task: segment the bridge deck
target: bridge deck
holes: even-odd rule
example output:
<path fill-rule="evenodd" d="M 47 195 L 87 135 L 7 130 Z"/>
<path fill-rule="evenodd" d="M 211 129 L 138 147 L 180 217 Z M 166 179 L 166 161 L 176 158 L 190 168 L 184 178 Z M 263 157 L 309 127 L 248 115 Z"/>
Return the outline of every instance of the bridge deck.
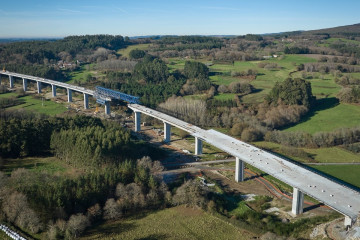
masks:
<path fill-rule="evenodd" d="M 0 72 L 0 74 L 5 75 L 32 80 L 37 81 L 51 85 L 53 85 L 65 88 L 71 89 L 71 90 L 83 93 L 93 96 L 95 91 L 82 87 L 76 86 L 69 84 L 57 81 L 47 79 L 33 76 L 22 74 L 5 71 L 6 72 Z"/>
<path fill-rule="evenodd" d="M 360 210 L 360 193 L 356 191 L 338 183 L 298 165 L 246 143 L 221 133 L 214 130 L 205 130 L 155 110 L 147 108 L 143 106 L 134 104 L 127 105 L 133 110 L 143 113 L 161 120 L 186 131 L 195 137 L 197 137 L 222 150 L 242 160 L 251 165 L 298 189 L 308 195 L 316 199 L 337 211 L 355 220 Z"/>

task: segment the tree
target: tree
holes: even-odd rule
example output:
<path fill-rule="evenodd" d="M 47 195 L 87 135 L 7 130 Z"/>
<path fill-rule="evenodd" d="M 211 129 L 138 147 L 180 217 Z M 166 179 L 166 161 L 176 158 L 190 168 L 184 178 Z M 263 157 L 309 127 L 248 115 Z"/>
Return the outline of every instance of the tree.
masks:
<path fill-rule="evenodd" d="M 269 94 L 265 98 L 268 103 L 276 105 L 280 102 L 287 105 L 303 105 L 310 109 L 314 102 L 315 98 L 312 94 L 311 84 L 307 81 L 302 79 L 293 79 L 289 78 L 282 82 L 277 82 Z"/>
<path fill-rule="evenodd" d="M 133 49 L 135 50 L 131 50 L 129 53 L 129 57 L 132 59 L 138 59 L 142 58 L 146 55 L 145 51 L 137 49 Z"/>
<path fill-rule="evenodd" d="M 111 198 L 106 201 L 103 211 L 104 209 L 104 219 L 108 220 L 111 219 L 111 220 L 118 219 L 123 215 L 121 206 L 117 203 L 116 202 L 114 198 Z"/>
<path fill-rule="evenodd" d="M 87 217 L 82 214 L 78 213 L 80 214 L 72 215 L 67 223 L 67 228 L 66 232 L 68 237 L 74 237 L 76 238 L 80 236 L 86 228 L 86 227 L 90 226 L 90 223 Z"/>
<path fill-rule="evenodd" d="M 185 63 L 184 70 L 184 75 L 188 78 L 192 79 L 197 78 L 207 79 L 208 77 L 209 71 L 208 67 L 204 64 L 199 62 L 190 61 L 186 61 Z"/>

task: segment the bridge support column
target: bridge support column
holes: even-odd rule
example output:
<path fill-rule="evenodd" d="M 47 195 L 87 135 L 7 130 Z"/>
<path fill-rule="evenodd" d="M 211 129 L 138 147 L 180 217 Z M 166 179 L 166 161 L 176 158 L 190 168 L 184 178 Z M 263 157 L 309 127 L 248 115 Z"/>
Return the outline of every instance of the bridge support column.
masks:
<path fill-rule="evenodd" d="M 85 93 L 84 94 L 84 109 L 89 109 L 89 102 L 88 97 L 89 95 Z"/>
<path fill-rule="evenodd" d="M 23 89 L 26 93 L 27 89 L 27 79 L 23 78 Z"/>
<path fill-rule="evenodd" d="M 105 103 L 105 114 L 110 115 L 111 112 L 110 107 L 110 103 L 111 102 L 107 101 Z"/>
<path fill-rule="evenodd" d="M 171 141 L 171 125 L 165 122 L 164 123 L 164 143 L 165 141 L 167 143 Z"/>
<path fill-rule="evenodd" d="M 13 88 L 14 86 L 14 77 L 13 76 L 9 76 L 10 86 L 10 88 Z"/>
<path fill-rule="evenodd" d="M 134 115 L 135 119 L 135 132 L 137 132 L 141 130 L 141 113 L 139 112 L 134 112 L 135 116 Z"/>
<path fill-rule="evenodd" d="M 195 138 L 195 155 L 201 155 L 202 153 L 202 140 L 196 137 Z"/>
<path fill-rule="evenodd" d="M 56 85 L 51 85 L 52 87 L 52 97 L 56 97 Z"/>
<path fill-rule="evenodd" d="M 40 94 L 41 93 L 41 89 L 42 85 L 41 87 L 41 82 L 37 81 L 37 93 Z"/>
<path fill-rule="evenodd" d="M 244 181 L 244 162 L 237 157 L 236 156 L 236 161 L 235 176 L 235 180 L 236 182 L 240 182 Z"/>
<path fill-rule="evenodd" d="M 353 224 L 353 221 L 350 217 L 346 216 L 345 215 L 345 219 L 344 224 L 346 228 L 350 228 Z"/>
<path fill-rule="evenodd" d="M 302 213 L 303 213 L 303 209 L 304 195 L 299 189 L 295 188 L 293 188 L 293 195 L 292 208 L 292 212 L 294 215 L 298 215 Z"/>
<path fill-rule="evenodd" d="M 67 91 L 68 98 L 68 102 L 72 102 L 72 90 L 68 88 Z"/>

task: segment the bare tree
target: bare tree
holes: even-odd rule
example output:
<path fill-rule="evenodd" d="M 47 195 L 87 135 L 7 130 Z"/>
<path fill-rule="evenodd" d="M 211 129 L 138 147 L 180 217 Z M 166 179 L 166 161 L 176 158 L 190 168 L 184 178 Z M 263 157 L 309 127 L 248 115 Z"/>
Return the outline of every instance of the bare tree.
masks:
<path fill-rule="evenodd" d="M 103 209 L 104 211 L 104 219 L 119 219 L 122 215 L 122 211 L 121 206 L 117 203 L 116 202 L 114 198 L 111 198 L 107 200 L 105 205 Z"/>
<path fill-rule="evenodd" d="M 90 222 L 87 217 L 82 214 L 77 214 L 71 216 L 67 223 L 67 230 L 66 230 L 68 237 L 75 237 L 75 238 L 80 236 L 86 228 L 86 227 L 90 226 Z"/>

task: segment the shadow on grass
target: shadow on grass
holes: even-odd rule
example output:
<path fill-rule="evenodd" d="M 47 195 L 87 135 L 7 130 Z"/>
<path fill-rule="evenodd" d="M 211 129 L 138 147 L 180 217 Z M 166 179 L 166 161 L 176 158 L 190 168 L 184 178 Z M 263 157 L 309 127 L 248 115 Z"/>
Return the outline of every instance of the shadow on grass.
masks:
<path fill-rule="evenodd" d="M 317 203 L 319 204 L 315 204 L 305 208 L 303 210 L 304 213 L 320 207 L 325 205 L 321 203 Z"/>
<path fill-rule="evenodd" d="M 137 238 L 134 240 L 155 240 L 168 239 L 168 236 L 165 234 L 150 234 L 149 236 L 141 238 Z"/>
<path fill-rule="evenodd" d="M 132 230 L 136 228 L 136 225 L 132 223 L 118 222 L 119 221 L 111 223 L 105 224 L 103 223 L 105 222 L 101 222 L 93 226 L 92 229 L 88 230 L 84 235 L 84 237 L 90 237 L 90 239 L 99 239 L 100 236 L 105 237 L 106 235 L 115 234 L 120 234 Z"/>

